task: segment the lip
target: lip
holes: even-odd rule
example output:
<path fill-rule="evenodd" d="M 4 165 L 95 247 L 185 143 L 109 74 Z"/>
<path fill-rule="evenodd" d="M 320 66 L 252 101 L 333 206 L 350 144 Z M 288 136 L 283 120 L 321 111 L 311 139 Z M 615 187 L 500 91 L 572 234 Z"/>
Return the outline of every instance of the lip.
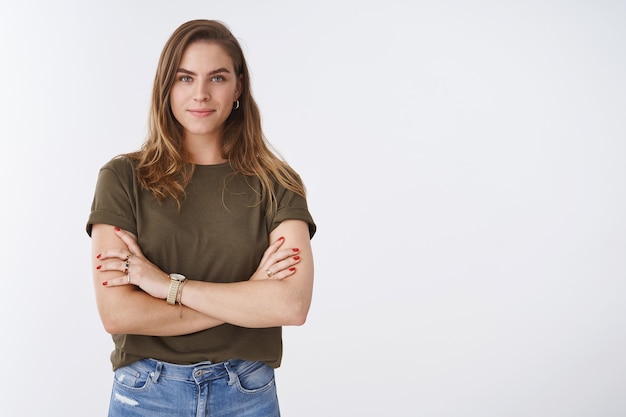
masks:
<path fill-rule="evenodd" d="M 189 109 L 188 112 L 192 115 L 198 117 L 206 117 L 211 115 L 216 112 L 214 111 L 216 110 L 206 109 Z"/>

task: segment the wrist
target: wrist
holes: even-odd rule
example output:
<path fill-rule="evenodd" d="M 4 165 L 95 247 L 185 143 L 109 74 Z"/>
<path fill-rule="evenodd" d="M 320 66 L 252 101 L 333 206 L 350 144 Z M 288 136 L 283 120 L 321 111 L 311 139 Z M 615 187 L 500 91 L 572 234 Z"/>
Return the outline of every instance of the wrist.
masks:
<path fill-rule="evenodd" d="M 183 288 L 187 282 L 189 280 L 184 280 L 179 285 L 176 297 L 176 303 L 179 304 L 180 308 L 180 312 L 179 317 L 182 318 L 183 316 L 183 309 L 182 298 Z"/>
<path fill-rule="evenodd" d="M 170 305 L 175 305 L 178 298 L 181 286 L 186 279 L 185 275 L 174 273 L 169 274 L 170 280 L 170 284 L 168 293 L 166 298 L 166 302 Z"/>

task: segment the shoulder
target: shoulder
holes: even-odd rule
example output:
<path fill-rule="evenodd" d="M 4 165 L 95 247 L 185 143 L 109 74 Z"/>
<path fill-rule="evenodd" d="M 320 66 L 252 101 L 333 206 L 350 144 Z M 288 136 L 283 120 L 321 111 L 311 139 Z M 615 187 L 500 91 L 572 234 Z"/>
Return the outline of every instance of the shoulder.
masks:
<path fill-rule="evenodd" d="M 114 157 L 104 164 L 101 168 L 101 170 L 126 171 L 129 170 L 134 171 L 135 163 L 126 155 L 119 155 Z"/>
<path fill-rule="evenodd" d="M 132 178 L 135 174 L 135 167 L 136 163 L 130 158 L 126 155 L 118 155 L 105 163 L 100 169 L 100 174 L 109 173 L 113 173 L 117 176 L 123 178 Z"/>
<path fill-rule="evenodd" d="M 97 189 L 106 193 L 108 193 L 113 189 L 123 188 L 128 191 L 131 188 L 136 187 L 137 180 L 137 176 L 135 172 L 135 163 L 125 155 L 120 155 L 111 159 L 101 166 L 98 174 Z"/>

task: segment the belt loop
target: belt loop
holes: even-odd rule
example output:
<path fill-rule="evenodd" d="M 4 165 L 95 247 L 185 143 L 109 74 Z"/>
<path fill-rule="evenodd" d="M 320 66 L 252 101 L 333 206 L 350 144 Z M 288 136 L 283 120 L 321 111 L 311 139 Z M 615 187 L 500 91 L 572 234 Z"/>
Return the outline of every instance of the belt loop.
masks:
<path fill-rule="evenodd" d="M 224 366 L 227 372 L 228 372 L 229 378 L 228 385 L 231 386 L 236 382 L 237 376 L 236 372 L 235 372 L 230 368 L 230 364 L 228 361 L 224 361 Z"/>
<path fill-rule="evenodd" d="M 150 373 L 150 376 L 153 382 L 156 383 L 158 382 L 158 379 L 162 370 L 163 364 L 162 362 L 158 361 L 156 363 L 155 370 Z"/>

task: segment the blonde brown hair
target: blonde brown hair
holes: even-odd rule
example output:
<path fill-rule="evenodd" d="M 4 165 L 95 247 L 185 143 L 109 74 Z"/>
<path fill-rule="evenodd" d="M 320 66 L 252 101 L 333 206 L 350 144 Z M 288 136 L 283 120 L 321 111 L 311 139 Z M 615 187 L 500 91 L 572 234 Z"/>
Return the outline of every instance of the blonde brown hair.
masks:
<path fill-rule="evenodd" d="M 152 192 L 159 202 L 171 197 L 180 205 L 184 199 L 185 189 L 193 174 L 194 166 L 189 162 L 183 146 L 183 129 L 174 116 L 170 104 L 170 93 L 183 53 L 190 44 L 199 41 L 209 41 L 220 45 L 232 59 L 235 72 L 241 81 L 240 107 L 232 112 L 225 122 L 222 139 L 222 156 L 228 160 L 235 171 L 247 176 L 257 177 L 261 184 L 261 196 L 270 212 L 276 210 L 275 182 L 300 195 L 305 196 L 305 189 L 299 176 L 290 166 L 270 150 L 262 131 L 260 112 L 251 92 L 249 71 L 240 44 L 227 27 L 221 22 L 210 20 L 191 20 L 177 28 L 166 43 L 160 57 L 154 81 L 148 129 L 148 136 L 140 151 L 127 155 L 137 161 L 137 175 L 142 186 Z"/>

